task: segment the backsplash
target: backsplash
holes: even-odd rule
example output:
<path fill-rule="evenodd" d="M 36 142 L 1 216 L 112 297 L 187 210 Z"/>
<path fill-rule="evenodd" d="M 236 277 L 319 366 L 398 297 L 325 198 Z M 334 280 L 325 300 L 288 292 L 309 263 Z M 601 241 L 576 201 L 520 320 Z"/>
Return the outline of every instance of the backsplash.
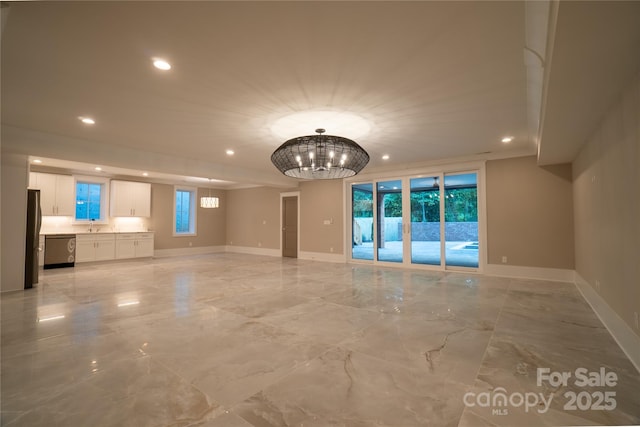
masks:
<path fill-rule="evenodd" d="M 132 217 L 110 217 L 108 224 L 102 223 L 93 225 L 93 230 L 101 232 L 133 232 L 148 231 L 148 218 Z M 43 216 L 42 219 L 41 233 L 74 233 L 85 232 L 89 230 L 89 224 L 74 224 L 73 217 L 69 216 Z"/>

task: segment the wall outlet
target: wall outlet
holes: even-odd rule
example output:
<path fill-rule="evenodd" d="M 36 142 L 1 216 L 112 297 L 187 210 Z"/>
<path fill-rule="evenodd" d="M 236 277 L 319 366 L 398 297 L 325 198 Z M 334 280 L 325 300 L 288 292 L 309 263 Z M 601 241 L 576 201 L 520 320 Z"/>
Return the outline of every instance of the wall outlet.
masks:
<path fill-rule="evenodd" d="M 192 247 L 192 242 L 189 242 L 188 245 L 190 247 Z"/>
<path fill-rule="evenodd" d="M 599 292 L 600 288 L 600 281 L 596 279 L 595 284 L 596 290 L 598 290 Z"/>
<path fill-rule="evenodd" d="M 635 323 L 635 327 L 636 329 L 640 329 L 640 325 L 639 314 L 638 312 L 634 312 Z"/>
<path fill-rule="evenodd" d="M 262 224 L 265 225 L 267 224 L 267 221 L 263 219 Z"/>
<path fill-rule="evenodd" d="M 331 225 L 331 220 L 329 219 L 325 219 L 323 222 L 324 225 Z"/>
<path fill-rule="evenodd" d="M 507 261 L 507 256 L 503 255 L 502 258 L 502 263 L 505 263 L 506 265 Z"/>
<path fill-rule="evenodd" d="M 330 247 L 330 253 L 333 253 L 334 252 L 334 248 L 332 247 Z M 636 314 L 636 324 L 637 322 L 637 312 Z"/>
<path fill-rule="evenodd" d="M 262 245 L 262 243 L 260 242 L 258 242 L 258 247 L 261 247 Z"/>
<path fill-rule="evenodd" d="M 232 245 L 233 245 L 233 241 L 230 241 L 229 244 Z"/>

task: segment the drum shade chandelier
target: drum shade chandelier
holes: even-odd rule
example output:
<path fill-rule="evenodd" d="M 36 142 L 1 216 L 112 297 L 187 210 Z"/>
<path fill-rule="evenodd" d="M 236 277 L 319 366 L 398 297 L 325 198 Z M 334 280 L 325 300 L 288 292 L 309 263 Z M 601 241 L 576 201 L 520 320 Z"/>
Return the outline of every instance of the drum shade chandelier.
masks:
<path fill-rule="evenodd" d="M 200 198 L 200 204 L 201 208 L 208 208 L 206 209 L 214 208 L 218 208 L 219 206 L 219 198 L 217 197 L 212 197 L 211 194 L 211 189 L 209 188 L 208 192 L 209 190 L 208 196 L 204 196 Z M 209 183 L 211 183 L 212 179 L 210 177 L 209 179 Z"/>
<path fill-rule="evenodd" d="M 316 129 L 317 135 L 302 136 L 290 139 L 281 145 L 271 156 L 271 161 L 284 175 L 296 178 L 311 179 L 336 179 L 349 177 L 357 174 L 366 166 L 370 158 L 367 152 L 354 141 L 340 136 L 324 135 L 325 129 Z"/>
<path fill-rule="evenodd" d="M 217 197 L 205 196 L 206 197 L 201 197 L 200 202 L 200 206 L 203 208 L 218 208 L 219 206 L 219 198 Z"/>

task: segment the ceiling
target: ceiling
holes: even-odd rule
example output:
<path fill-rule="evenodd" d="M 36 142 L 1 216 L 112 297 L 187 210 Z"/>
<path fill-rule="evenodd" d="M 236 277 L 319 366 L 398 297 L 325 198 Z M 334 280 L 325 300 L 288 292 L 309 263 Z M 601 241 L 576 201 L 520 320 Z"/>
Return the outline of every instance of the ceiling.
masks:
<path fill-rule="evenodd" d="M 318 126 L 350 138 L 349 128 L 313 119 L 313 112 L 352 113 L 365 121 L 369 131 L 355 139 L 372 157 L 366 170 L 400 168 L 407 164 L 490 153 L 500 156 L 535 154 L 540 130 L 528 128 L 527 73 L 524 61 L 526 2 L 427 2 L 9 2 L 9 15 L 2 33 L 2 110 L 3 144 L 30 155 L 85 164 L 90 171 L 97 164 L 120 169 L 116 173 L 138 175 L 142 170 L 171 177 L 189 176 L 218 179 L 222 188 L 251 185 L 297 186 L 297 181 L 283 176 L 270 162 L 270 155 L 286 138 L 278 128 L 291 113 L 312 112 L 299 131 L 310 135 Z M 153 68 L 151 58 L 163 57 L 173 65 L 168 72 Z M 94 117 L 95 125 L 83 125 L 80 116 Z M 633 47 L 634 33 L 630 29 L 625 37 L 633 41 L 624 47 Z M 514 138 L 508 145 L 500 141 L 507 135 Z M 629 69 L 638 66 L 631 59 Z"/>
<path fill-rule="evenodd" d="M 585 141 L 599 125 L 604 115 L 620 96 L 640 70 L 640 1 L 568 1 L 560 3 L 555 27 L 554 42 L 551 58 L 548 59 L 550 71 L 546 83 L 546 99 L 539 135 L 540 143 L 538 160 L 541 165 L 568 162 L 573 160 Z"/>

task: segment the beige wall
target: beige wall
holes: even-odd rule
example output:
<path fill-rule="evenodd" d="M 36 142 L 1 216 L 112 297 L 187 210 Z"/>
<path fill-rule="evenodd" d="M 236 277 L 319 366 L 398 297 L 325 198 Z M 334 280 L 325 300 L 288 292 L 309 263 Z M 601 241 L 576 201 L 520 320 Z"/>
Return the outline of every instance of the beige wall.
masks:
<path fill-rule="evenodd" d="M 640 74 L 623 95 L 617 104 L 612 107 L 603 121 L 587 141 L 573 163 L 575 227 L 576 271 L 639 336 L 640 332 L 635 326 L 634 312 L 640 313 L 640 117 Z"/>
<path fill-rule="evenodd" d="M 272 249 L 280 249 L 280 193 L 286 190 L 268 187 L 260 187 L 247 189 L 229 190 L 227 194 L 226 244 L 232 246 L 250 247 Z"/>
<path fill-rule="evenodd" d="M 177 237 L 173 236 L 173 219 L 174 185 L 152 184 L 151 193 L 151 217 L 148 222 L 149 228 L 155 232 L 155 249 L 169 249 L 193 247 L 225 246 L 226 222 L 226 191 L 200 188 L 198 190 L 196 236 L 183 236 Z M 210 190 L 212 195 L 220 199 L 220 207 L 216 209 L 205 209 L 199 207 L 199 198 L 208 195 Z"/>
<path fill-rule="evenodd" d="M 300 222 L 299 226 L 300 234 L 300 251 L 342 254 L 344 225 L 343 224 L 343 197 L 341 180 L 300 181 L 299 188 L 287 189 L 264 187 L 228 191 L 227 228 L 226 245 L 256 248 L 280 249 L 280 194 L 284 192 L 298 191 L 300 195 Z M 325 225 L 323 220 L 333 220 L 333 224 Z"/>
<path fill-rule="evenodd" d="M 343 210 L 344 201 L 342 180 L 319 180 L 300 182 L 300 251 L 342 254 L 344 237 Z M 332 224 L 325 225 L 324 220 L 332 220 Z"/>
<path fill-rule="evenodd" d="M 488 264 L 502 264 L 502 256 L 507 256 L 507 265 L 568 269 L 574 269 L 572 184 L 571 165 L 567 164 L 544 167 L 537 167 L 535 156 L 489 161 L 486 165 Z"/>

